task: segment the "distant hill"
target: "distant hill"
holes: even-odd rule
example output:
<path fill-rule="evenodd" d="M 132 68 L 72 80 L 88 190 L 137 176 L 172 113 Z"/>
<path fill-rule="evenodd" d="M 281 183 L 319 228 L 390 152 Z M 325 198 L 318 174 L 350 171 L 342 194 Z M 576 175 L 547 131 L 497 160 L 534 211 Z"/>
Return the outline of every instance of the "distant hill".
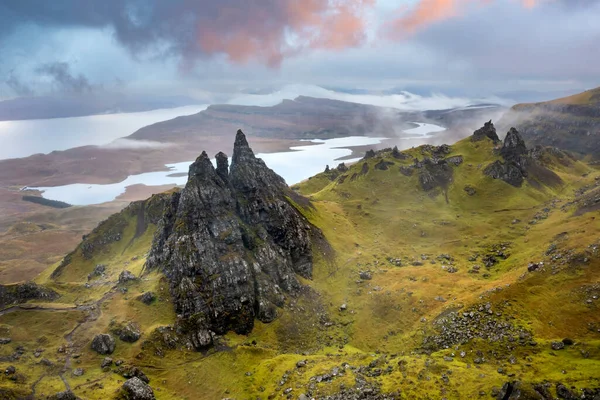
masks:
<path fill-rule="evenodd" d="M 551 145 L 596 159 L 600 159 L 600 87 L 574 95 L 545 102 L 521 104 L 514 105 L 497 124 L 504 130 L 514 125 L 523 135 L 526 141 L 530 144 Z"/>
<path fill-rule="evenodd" d="M 184 96 L 170 96 L 156 97 L 123 95 L 118 93 L 93 93 L 89 95 L 54 96 L 24 97 L 0 101 L 0 121 L 62 118 L 77 117 L 104 114 L 139 112 L 198 104 L 198 101 Z"/>
<path fill-rule="evenodd" d="M 493 111 L 500 109 L 497 105 L 487 105 L 481 109 L 476 106 L 450 110 L 413 112 L 384 107 L 328 99 L 300 96 L 292 100 L 285 100 L 278 104 L 270 107 L 231 105 L 213 105 L 198 114 L 180 117 L 145 127 L 132 134 L 129 138 L 167 142 L 195 141 L 207 136 L 226 136 L 230 132 L 240 128 L 252 136 L 283 139 L 325 139 L 350 136 L 375 136 L 394 137 L 402 134 L 403 130 L 415 127 L 411 122 L 425 122 L 438 123 L 447 128 L 461 126 L 466 120 L 475 119 L 480 123 Z"/>

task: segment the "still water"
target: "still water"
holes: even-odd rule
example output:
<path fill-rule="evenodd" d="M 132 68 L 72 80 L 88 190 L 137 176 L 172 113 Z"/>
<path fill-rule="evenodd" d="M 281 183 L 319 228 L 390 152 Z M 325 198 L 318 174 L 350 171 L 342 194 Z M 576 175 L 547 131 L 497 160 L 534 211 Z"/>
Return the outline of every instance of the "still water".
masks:
<path fill-rule="evenodd" d="M 128 136 L 144 126 L 186 115 L 194 114 L 206 109 L 208 105 L 197 105 L 133 113 L 110 114 L 81 117 L 38 120 L 8 121 L 0 121 L 0 160 L 4 159 L 26 157 L 38 153 L 47 153 L 58 150 L 63 150 L 86 145 L 106 145 L 118 138 Z"/>

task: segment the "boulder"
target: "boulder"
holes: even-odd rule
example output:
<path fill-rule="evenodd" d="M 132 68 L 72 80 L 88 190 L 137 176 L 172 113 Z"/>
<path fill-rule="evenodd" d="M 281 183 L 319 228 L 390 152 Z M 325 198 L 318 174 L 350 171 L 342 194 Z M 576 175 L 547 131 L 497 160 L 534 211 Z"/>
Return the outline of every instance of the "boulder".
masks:
<path fill-rule="evenodd" d="M 96 277 L 104 275 L 104 274 L 106 270 L 106 265 L 104 264 L 97 264 L 92 272 L 89 274 L 87 279 L 90 280 L 91 280 Z"/>
<path fill-rule="evenodd" d="M 118 282 L 121 284 L 136 280 L 138 279 L 130 272 L 131 271 L 125 270 L 121 272 L 118 279 Z"/>
<path fill-rule="evenodd" d="M 342 162 L 335 168 L 340 172 L 347 172 L 349 168 Z"/>
<path fill-rule="evenodd" d="M 106 368 L 110 367 L 113 363 L 113 359 L 109 357 L 105 357 L 102 362 L 101 364 L 101 368 Z"/>
<path fill-rule="evenodd" d="M 551 348 L 554 350 L 560 350 L 564 349 L 565 345 L 562 341 L 554 341 L 556 342 L 551 342 Z"/>
<path fill-rule="evenodd" d="M 382 160 L 375 164 L 374 168 L 380 170 L 388 170 L 389 168 L 389 166 L 394 165 L 394 163 L 389 161 L 387 161 L 382 159 Z"/>
<path fill-rule="evenodd" d="M 103 355 L 112 354 L 115 349 L 116 343 L 113 337 L 109 334 L 97 334 L 93 339 L 91 344 L 91 348 L 98 353 Z"/>
<path fill-rule="evenodd" d="M 365 159 L 369 159 L 375 157 L 376 155 L 375 151 L 373 149 L 369 149 L 371 150 L 366 151 L 364 158 Z"/>
<path fill-rule="evenodd" d="M 48 396 L 48 400 L 80 400 L 80 398 L 75 395 L 72 391 L 68 390 L 66 391 L 60 392 L 56 394 L 49 397 Z"/>
<path fill-rule="evenodd" d="M 153 292 L 146 292 L 141 295 L 137 298 L 146 305 L 150 305 L 156 298 L 156 294 Z"/>
<path fill-rule="evenodd" d="M 467 185 L 464 187 L 464 191 L 470 196 L 474 196 L 477 192 L 476 191 L 476 189 L 469 185 Z"/>
<path fill-rule="evenodd" d="M 128 322 L 123 328 L 119 329 L 118 335 L 121 340 L 129 343 L 133 343 L 137 341 L 141 337 L 141 332 L 140 328 L 138 324 L 134 322 Z"/>
<path fill-rule="evenodd" d="M 155 400 L 154 392 L 150 386 L 137 377 L 133 377 L 125 382 L 121 388 L 120 392 L 122 399 L 131 400 Z"/>

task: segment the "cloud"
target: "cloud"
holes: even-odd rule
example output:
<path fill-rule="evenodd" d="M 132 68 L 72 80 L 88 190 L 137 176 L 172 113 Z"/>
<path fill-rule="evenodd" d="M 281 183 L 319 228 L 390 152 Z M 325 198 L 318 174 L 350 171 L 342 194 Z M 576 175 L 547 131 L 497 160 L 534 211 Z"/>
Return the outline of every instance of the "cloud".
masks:
<path fill-rule="evenodd" d="M 31 88 L 14 74 L 14 71 L 10 71 L 9 76 L 5 81 L 5 83 L 16 95 L 21 96 L 31 96 L 35 93 Z"/>
<path fill-rule="evenodd" d="M 386 95 L 376 94 L 356 94 L 334 91 L 311 85 L 287 85 L 280 90 L 267 94 L 246 94 L 235 97 L 228 102 L 230 104 L 260 106 L 273 106 L 286 99 L 291 101 L 299 96 L 305 96 L 330 99 L 371 105 L 408 111 L 437 110 L 449 109 L 483 103 L 507 104 L 504 100 L 498 98 L 472 99 L 461 97 L 450 97 L 439 94 L 433 94 L 429 96 L 423 96 L 407 92 Z"/>
<path fill-rule="evenodd" d="M 474 5 L 487 6 L 495 0 L 419 0 L 415 6 L 406 13 L 406 7 L 401 7 L 398 12 L 402 15 L 385 23 L 385 29 L 390 37 L 397 39 L 405 37 L 431 24 L 464 15 L 468 7 Z M 520 2 L 525 8 L 534 8 L 541 0 L 512 0 Z"/>
<path fill-rule="evenodd" d="M 58 0 L 48 1 L 26 0 L 10 1 L 0 4 L 0 34 L 0 40 L 14 28 L 14 20 L 46 27 L 80 27 L 111 28 L 117 40 L 137 56 L 146 54 L 163 55 L 167 54 L 181 56 L 183 67 L 192 65 L 200 57 L 224 55 L 233 62 L 244 63 L 255 60 L 271 66 L 278 66 L 284 58 L 311 49 L 339 50 L 360 45 L 365 41 L 366 20 L 366 10 L 375 6 L 375 0 L 265 0 L 261 1 L 229 0 L 108 0 L 99 7 L 95 0 Z"/>
<path fill-rule="evenodd" d="M 63 92 L 80 94 L 86 92 L 92 92 L 93 88 L 89 81 L 84 75 L 80 74 L 76 76 L 71 73 L 69 64 L 65 62 L 54 62 L 40 65 L 36 68 L 36 72 L 49 77 L 58 89 Z"/>

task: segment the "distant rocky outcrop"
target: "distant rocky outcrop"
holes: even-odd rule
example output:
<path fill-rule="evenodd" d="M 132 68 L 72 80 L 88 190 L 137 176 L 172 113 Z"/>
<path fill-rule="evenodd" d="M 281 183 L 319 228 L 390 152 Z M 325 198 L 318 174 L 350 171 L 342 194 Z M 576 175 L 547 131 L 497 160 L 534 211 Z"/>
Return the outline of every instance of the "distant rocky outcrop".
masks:
<path fill-rule="evenodd" d="M 59 297 L 55 291 L 36 284 L 32 282 L 26 282 L 28 283 L 9 285 L 0 285 L 0 307 L 5 307 L 10 305 L 23 303 L 32 300 L 45 300 L 52 301 Z"/>
<path fill-rule="evenodd" d="M 503 145 L 499 150 L 499 154 L 504 161 L 497 160 L 489 165 L 484 170 L 484 174 L 494 179 L 500 179 L 513 186 L 520 188 L 527 178 L 532 185 L 556 185 L 562 182 L 559 176 L 552 171 L 541 164 L 538 160 L 542 159 L 545 150 L 537 147 L 530 151 L 527 147 L 521 135 L 515 128 L 511 128 L 504 139 Z M 486 126 L 482 128 L 474 133 L 473 138 L 484 128 L 489 132 L 496 131 L 490 121 Z M 556 149 L 548 151 L 558 151 Z"/>
<path fill-rule="evenodd" d="M 277 315 L 276 309 L 284 304 L 285 294 L 296 294 L 301 287 L 296 275 L 309 279 L 312 274 L 312 255 L 311 232 L 318 233 L 292 204 L 289 199 L 302 200 L 288 188 L 283 179 L 268 168 L 262 160 L 255 157 L 241 130 L 237 132 L 231 166 L 228 170 L 226 156 L 221 153 L 217 158 L 216 170 L 205 152 L 190 166 L 188 182 L 182 191 L 172 195 L 169 206 L 160 222 L 145 266 L 145 270 L 159 270 L 166 274 L 181 327 L 197 349 L 211 345 L 214 335 L 232 330 L 241 334 L 251 332 L 255 318 L 270 323 Z"/>
<path fill-rule="evenodd" d="M 485 123 L 483 127 L 475 131 L 471 138 L 472 142 L 480 141 L 486 138 L 490 139 L 495 143 L 499 143 L 501 142 L 497 134 L 496 129 L 491 120 Z"/>

